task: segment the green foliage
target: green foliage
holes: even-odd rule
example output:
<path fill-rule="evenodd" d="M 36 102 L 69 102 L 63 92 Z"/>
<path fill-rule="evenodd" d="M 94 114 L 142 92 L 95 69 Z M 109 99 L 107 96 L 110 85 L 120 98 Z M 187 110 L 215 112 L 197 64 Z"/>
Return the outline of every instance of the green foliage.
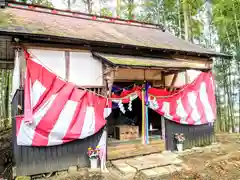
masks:
<path fill-rule="evenodd" d="M 101 11 L 100 14 L 100 15 L 104 16 L 108 16 L 111 17 L 112 16 L 112 12 L 110 11 L 106 8 L 103 8 L 99 11 Z"/>
<path fill-rule="evenodd" d="M 135 18 L 135 10 L 137 6 L 134 1 L 135 0 L 122 0 L 121 3 L 120 7 L 121 13 L 121 17 L 127 19 L 131 20 Z"/>

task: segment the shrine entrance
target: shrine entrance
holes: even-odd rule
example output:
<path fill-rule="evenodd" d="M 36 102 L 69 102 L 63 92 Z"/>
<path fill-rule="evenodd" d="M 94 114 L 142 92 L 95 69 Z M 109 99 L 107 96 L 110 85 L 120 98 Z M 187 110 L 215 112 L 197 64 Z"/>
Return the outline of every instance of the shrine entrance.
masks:
<path fill-rule="evenodd" d="M 148 143 L 144 142 L 143 141 L 145 134 L 142 129 L 146 129 L 143 120 L 143 115 L 145 119 L 145 114 L 142 113 L 143 105 L 145 109 L 145 106 L 142 101 L 137 95 L 133 93 L 127 97 L 129 98 L 124 97 L 121 99 L 115 101 L 113 100 L 112 108 L 112 112 L 107 121 L 108 129 L 108 160 L 130 157 L 141 155 L 145 155 L 153 153 L 162 152 L 165 148 L 164 141 L 162 137 L 161 116 L 156 112 L 148 107 Z M 133 83 L 115 83 L 113 87 L 113 93 L 120 96 L 126 93 L 126 94 L 143 85 L 137 84 Z"/>

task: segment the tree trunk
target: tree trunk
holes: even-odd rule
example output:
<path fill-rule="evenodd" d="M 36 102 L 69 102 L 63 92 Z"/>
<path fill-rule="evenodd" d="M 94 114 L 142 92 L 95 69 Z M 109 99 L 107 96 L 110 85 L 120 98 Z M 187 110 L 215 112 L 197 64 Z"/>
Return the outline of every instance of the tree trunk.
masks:
<path fill-rule="evenodd" d="M 128 19 L 132 20 L 134 16 L 133 9 L 134 11 L 133 5 L 134 7 L 134 0 L 128 0 Z"/>
<path fill-rule="evenodd" d="M 181 11 L 180 0 L 177 0 L 177 7 L 178 21 L 179 37 L 180 38 L 182 38 L 182 32 L 181 19 Z"/>
<path fill-rule="evenodd" d="M 117 0 L 116 14 L 118 16 L 120 16 L 121 12 L 121 0 Z"/>
<path fill-rule="evenodd" d="M 83 2 L 85 3 L 88 13 L 91 14 L 92 12 L 92 8 L 93 0 L 84 0 Z"/>
<path fill-rule="evenodd" d="M 6 77 L 5 84 L 5 90 L 6 88 L 5 93 L 5 100 L 4 105 L 5 103 L 5 109 L 6 111 L 4 125 L 6 129 L 9 125 L 9 87 L 10 83 L 9 85 L 10 80 L 9 82 L 10 78 L 10 71 L 8 70 L 6 70 L 6 74 L 5 79 Z"/>
<path fill-rule="evenodd" d="M 229 81 L 227 89 L 228 89 L 228 97 L 229 109 L 231 117 L 231 131 L 234 132 L 235 127 L 234 129 L 235 123 L 233 113 L 234 113 L 233 110 L 234 110 L 233 103 L 233 94 L 232 87 L 233 89 L 232 80 L 231 81 L 232 74 L 230 69 L 231 67 L 231 62 L 228 67 L 228 81 Z"/>
<path fill-rule="evenodd" d="M 67 6 L 68 10 L 71 10 L 71 0 L 67 0 Z"/>
<path fill-rule="evenodd" d="M 91 15 L 92 11 L 92 0 L 87 0 L 88 13 L 90 13 Z"/>
<path fill-rule="evenodd" d="M 183 0 L 182 4 L 183 8 L 184 22 L 185 37 L 185 40 L 189 41 L 189 24 L 188 9 L 188 4 L 187 0 Z"/>
<path fill-rule="evenodd" d="M 224 99 L 224 118 L 225 116 L 224 121 L 225 130 L 228 131 L 229 131 L 229 116 L 230 118 L 229 107 L 228 109 L 227 104 L 228 104 L 226 98 L 226 94 L 225 94 L 227 91 L 226 76 L 225 78 L 226 72 L 221 72 L 223 73 L 223 83 Z M 221 67 L 222 65 L 221 70 L 223 71 L 224 69 L 224 61 L 221 57 Z M 226 116 L 225 111 L 226 109 L 227 114 L 227 118 Z"/>

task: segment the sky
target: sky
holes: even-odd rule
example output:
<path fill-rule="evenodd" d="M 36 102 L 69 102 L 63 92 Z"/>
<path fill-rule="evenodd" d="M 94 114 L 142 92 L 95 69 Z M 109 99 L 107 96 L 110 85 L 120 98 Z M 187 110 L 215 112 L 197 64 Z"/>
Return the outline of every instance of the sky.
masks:
<path fill-rule="evenodd" d="M 66 5 L 64 4 L 64 0 L 51 0 L 55 8 L 56 7 L 58 9 L 66 9 Z M 111 10 L 115 9 L 116 5 L 116 1 L 112 1 L 114 0 L 110 1 L 106 1 L 108 2 L 103 6 L 106 8 L 113 9 Z M 71 9 L 76 10 L 83 12 L 87 12 L 86 11 L 84 7 L 84 3 L 83 5 L 82 0 L 81 3 L 76 5 Z M 99 2 L 101 0 L 94 0 L 93 7 L 93 11 L 98 12 L 99 12 L 99 10 L 100 6 L 101 6 Z M 77 2 L 79 2 L 81 1 L 77 0 Z"/>
<path fill-rule="evenodd" d="M 59 9 L 63 9 L 67 7 L 63 4 L 62 0 L 52 0 L 52 2 L 55 7 Z"/>

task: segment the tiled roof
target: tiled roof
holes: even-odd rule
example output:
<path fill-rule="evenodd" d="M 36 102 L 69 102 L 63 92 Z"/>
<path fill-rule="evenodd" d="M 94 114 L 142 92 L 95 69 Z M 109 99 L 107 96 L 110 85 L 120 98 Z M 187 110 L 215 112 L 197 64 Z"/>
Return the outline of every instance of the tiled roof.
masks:
<path fill-rule="evenodd" d="M 43 12 L 40 8 L 30 9 L 11 6 L 4 9 L 0 9 L 0 32 L 20 33 L 24 33 L 42 35 L 48 35 L 85 40 L 126 45 L 130 45 L 138 47 L 145 47 L 168 50 L 188 52 L 203 54 L 213 56 L 219 56 L 223 55 L 196 45 L 190 43 L 184 40 L 178 38 L 166 31 L 165 32 L 158 28 L 151 28 L 142 26 L 137 26 L 126 24 L 119 24 L 89 19 L 79 18 L 77 14 L 72 13 L 74 16 L 60 15 L 55 11 Z"/>

